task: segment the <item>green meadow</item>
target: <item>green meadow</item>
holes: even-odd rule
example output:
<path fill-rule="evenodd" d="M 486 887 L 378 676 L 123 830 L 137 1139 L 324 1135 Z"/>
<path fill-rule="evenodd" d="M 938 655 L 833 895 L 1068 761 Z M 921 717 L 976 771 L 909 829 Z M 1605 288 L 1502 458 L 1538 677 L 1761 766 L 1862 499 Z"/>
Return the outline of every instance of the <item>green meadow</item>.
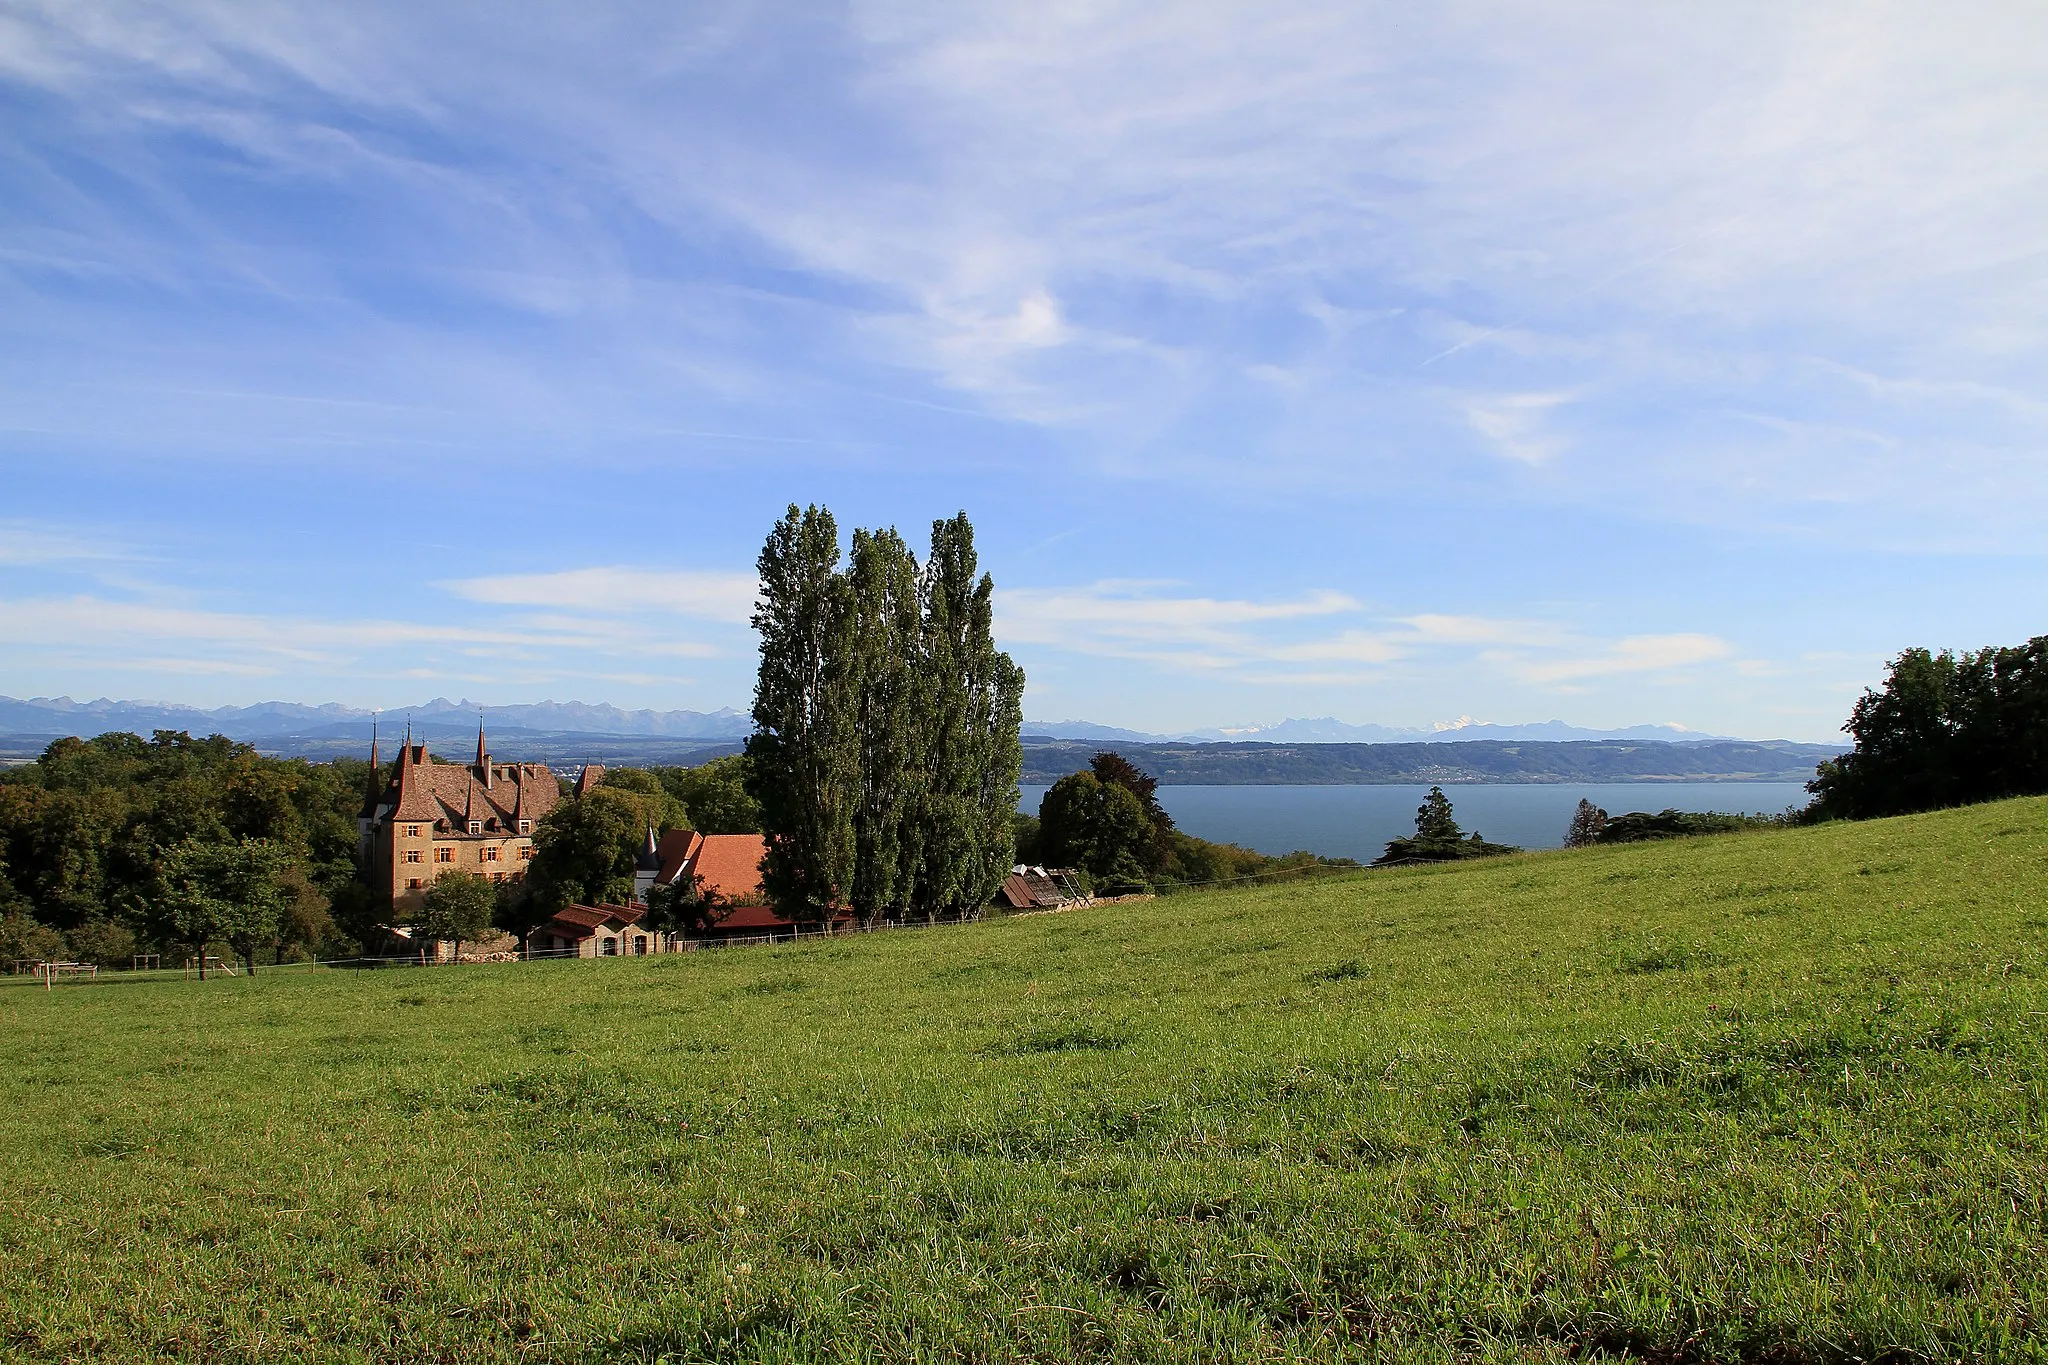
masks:
<path fill-rule="evenodd" d="M 948 928 L 670 958 L 364 972 L 277 970 L 249 979 L 0 987 L 0 1358 L 26 1360 L 1542 1360 L 1592 1356 L 1771 1361 L 2047 1359 L 2048 803 L 2036 798 L 1915 817 L 1402 869 Z"/>

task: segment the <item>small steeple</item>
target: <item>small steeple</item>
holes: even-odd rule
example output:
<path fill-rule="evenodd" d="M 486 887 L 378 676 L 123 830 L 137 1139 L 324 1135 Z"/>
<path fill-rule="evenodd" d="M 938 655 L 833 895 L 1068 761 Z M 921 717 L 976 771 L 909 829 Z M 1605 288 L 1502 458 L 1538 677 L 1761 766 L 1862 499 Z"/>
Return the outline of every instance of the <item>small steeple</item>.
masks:
<path fill-rule="evenodd" d="M 488 790 L 492 785 L 492 778 L 490 760 L 486 745 L 483 718 L 480 710 L 478 736 L 475 765 L 477 776 Z"/>
<path fill-rule="evenodd" d="M 362 818 L 373 820 L 383 793 L 379 759 L 377 725 L 377 713 L 373 710 L 373 736 Z"/>

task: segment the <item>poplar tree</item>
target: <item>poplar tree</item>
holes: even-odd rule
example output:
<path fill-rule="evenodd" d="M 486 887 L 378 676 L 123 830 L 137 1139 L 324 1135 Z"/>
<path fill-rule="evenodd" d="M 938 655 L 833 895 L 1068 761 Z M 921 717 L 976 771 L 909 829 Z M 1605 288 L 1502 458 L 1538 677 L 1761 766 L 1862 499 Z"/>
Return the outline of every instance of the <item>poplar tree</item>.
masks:
<path fill-rule="evenodd" d="M 914 908 L 931 917 L 984 904 L 1006 875 L 1014 853 L 1013 820 L 1022 755 L 1020 738 L 1023 673 L 993 642 L 992 579 L 985 573 L 978 576 L 972 526 L 964 513 L 933 523 L 930 554 L 925 567 L 922 667 L 925 684 L 919 736 L 923 771 Z"/>
<path fill-rule="evenodd" d="M 851 698 L 853 668 L 848 582 L 838 570 L 840 555 L 836 523 L 829 512 L 813 505 L 800 511 L 793 503 L 769 535 L 758 562 L 760 590 L 752 621 L 762 643 L 753 713 L 755 731 L 748 741 L 750 791 L 760 804 L 767 847 L 762 866 L 763 886 L 775 903 L 797 919 L 825 920 L 851 887 L 854 868 L 853 812 L 858 788 L 859 752 Z"/>
<path fill-rule="evenodd" d="M 747 778 L 769 843 L 763 863 L 763 888 L 793 918 L 823 919 L 844 905 L 870 924 L 883 916 L 959 914 L 986 902 L 1011 867 L 1024 674 L 993 642 L 992 579 L 979 573 L 966 514 L 934 523 L 930 556 L 922 568 L 896 531 L 855 531 L 851 560 L 842 572 L 835 524 L 827 511 L 792 507 L 770 535 L 759 562 L 761 589 L 753 621 L 762 641 Z"/>
<path fill-rule="evenodd" d="M 848 905 L 864 923 L 871 924 L 908 903 L 916 864 L 906 854 L 906 832 L 919 808 L 916 723 L 921 699 L 919 565 L 903 539 L 893 530 L 877 532 L 855 530 L 847 573 L 851 614 L 849 687 L 858 752 L 858 786 L 852 813 L 853 871 Z"/>

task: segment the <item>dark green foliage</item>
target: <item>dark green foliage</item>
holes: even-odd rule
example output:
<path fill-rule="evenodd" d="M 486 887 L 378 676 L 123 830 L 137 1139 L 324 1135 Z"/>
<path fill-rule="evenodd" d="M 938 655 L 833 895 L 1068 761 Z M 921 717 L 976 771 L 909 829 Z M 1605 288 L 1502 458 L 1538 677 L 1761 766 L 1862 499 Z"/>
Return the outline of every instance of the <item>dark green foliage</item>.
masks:
<path fill-rule="evenodd" d="M 1490 843 L 1477 832 L 1466 835 L 1457 824 L 1451 803 L 1440 787 L 1432 787 L 1423 804 L 1418 808 L 1415 835 L 1390 841 L 1375 865 L 1415 861 L 1449 861 L 1501 855 L 1521 851 L 1515 847 Z"/>
<path fill-rule="evenodd" d="M 460 870 L 449 870 L 437 877 L 427 891 L 423 904 L 412 920 L 415 942 L 451 941 L 459 958 L 461 943 L 479 939 L 492 925 L 499 899 L 496 887 L 486 878 Z"/>
<path fill-rule="evenodd" d="M 51 743 L 37 762 L 0 775 L 0 913 L 25 910 L 42 923 L 73 936 L 74 947 L 92 960 L 122 966 L 137 948 L 166 949 L 165 918 L 153 903 L 170 849 L 260 841 L 285 861 L 279 876 L 283 900 L 274 937 L 243 940 L 259 954 L 353 951 L 353 943 L 339 938 L 327 907 L 332 898 L 358 899 L 355 815 L 368 774 L 367 764 L 350 759 L 326 765 L 267 758 L 220 736 L 197 740 L 183 732 L 159 731 L 148 739 L 117 731 L 91 740 L 64 739 Z"/>
<path fill-rule="evenodd" d="M 1023 860 L 1074 867 L 1088 874 L 1096 894 L 1111 895 L 1154 890 L 1163 893 L 1255 879 L 1286 879 L 1330 868 L 1357 867 L 1354 859 L 1322 857 L 1302 850 L 1275 858 L 1240 846 L 1206 841 L 1176 829 L 1156 797 L 1157 781 L 1118 753 L 1097 753 L 1088 770 L 1060 780 L 1041 802 L 1041 821 L 1034 822 L 1038 857 Z M 1111 790 L 1129 795 L 1144 818 L 1142 830 L 1132 820 L 1127 805 L 1104 794 Z M 1048 803 L 1054 808 L 1050 819 L 1044 818 Z"/>
<path fill-rule="evenodd" d="M 652 887 L 645 898 L 649 911 L 643 923 L 648 929 L 675 934 L 701 933 L 714 926 L 726 911 L 716 897 L 705 893 L 696 874 L 685 870 L 671 884 Z"/>
<path fill-rule="evenodd" d="M 9 970 L 15 963 L 64 959 L 68 953 L 64 937 L 37 921 L 23 909 L 0 915 L 0 970 Z"/>
<path fill-rule="evenodd" d="M 1646 840 L 1731 832 L 1766 827 L 1783 822 L 1774 817 L 1714 812 L 1686 812 L 1668 808 L 1658 813 L 1633 812 L 1606 819 L 1595 840 L 1599 843 L 1614 844 L 1637 842 Z"/>
<path fill-rule="evenodd" d="M 1012 825 L 1014 856 L 1019 864 L 1042 865 L 1045 861 L 1042 850 L 1041 825 L 1038 817 L 1019 813 L 1013 816 Z"/>
<path fill-rule="evenodd" d="M 535 852 L 526 877 L 535 923 L 572 903 L 621 903 L 632 898 L 636 855 L 643 848 L 651 812 L 645 794 L 601 784 L 581 798 L 562 801 L 534 829 Z M 516 922 L 517 912 L 507 911 Z"/>
<path fill-rule="evenodd" d="M 73 928 L 64 938 L 69 955 L 74 960 L 110 968 L 126 968 L 131 965 L 137 949 L 137 940 L 133 931 L 124 923 L 107 917 L 94 917 Z"/>
<path fill-rule="evenodd" d="M 1153 826 L 1140 799 L 1120 784 L 1101 782 L 1091 770 L 1070 774 L 1053 785 L 1041 800 L 1039 819 L 1042 854 L 1051 865 L 1078 868 L 1088 872 L 1102 894 L 1111 894 L 1103 884 L 1112 880 L 1130 889 L 1143 889 L 1146 879 L 1141 857 L 1153 839 Z"/>
<path fill-rule="evenodd" d="M 925 684 L 916 722 L 916 766 L 921 770 L 906 852 L 915 867 L 908 908 L 929 917 L 962 914 L 988 903 L 1014 861 L 1011 820 L 1015 812 L 1022 751 L 1019 737 L 1024 674 L 994 643 L 991 577 L 979 572 L 971 525 L 963 512 L 952 519 L 934 522 L 922 586 L 922 650 L 916 665 Z"/>
<path fill-rule="evenodd" d="M 283 881 L 290 860 L 283 847 L 264 839 L 243 839 L 232 842 L 192 839 L 166 851 L 158 863 L 157 885 L 150 911 L 162 940 L 187 945 L 200 960 L 202 977 L 207 946 L 219 940 L 229 943 L 253 974 L 257 948 L 275 945 L 291 894 Z"/>
<path fill-rule="evenodd" d="M 839 570 L 840 549 L 836 524 L 828 510 L 791 506 L 771 532 L 758 561 L 760 588 L 752 623 L 760 636 L 760 659 L 753 710 L 755 729 L 747 744 L 749 790 L 760 805 L 768 845 L 762 868 L 764 890 L 792 918 L 825 919 L 851 884 L 854 863 L 853 812 L 858 790 L 858 739 L 853 726 L 850 592 Z"/>
<path fill-rule="evenodd" d="M 771 899 L 793 918 L 821 919 L 843 904 L 867 920 L 913 914 L 929 918 L 970 914 L 991 897 L 1012 863 L 1023 674 L 993 641 L 992 580 L 979 570 L 966 515 L 934 523 L 929 558 L 921 568 L 895 532 L 856 533 L 852 563 L 841 573 L 836 526 L 827 511 L 792 507 L 771 534 L 760 559 L 761 593 L 754 620 L 762 642 L 747 772 L 769 843 L 762 882 Z"/>
<path fill-rule="evenodd" d="M 688 828 L 709 834 L 761 832 L 761 808 L 747 788 L 748 758 L 743 754 L 721 756 L 694 767 L 657 767 L 649 770 L 684 807 Z"/>
<path fill-rule="evenodd" d="M 927 681 L 920 673 L 922 627 L 918 563 L 896 532 L 855 530 L 847 578 L 852 618 L 850 639 L 852 725 L 858 747 L 858 775 L 852 820 L 854 866 L 846 902 L 862 922 L 873 924 L 889 913 L 906 909 L 917 872 L 916 839 L 905 834 L 920 809 L 923 794 L 916 780 L 924 776 L 917 744 Z"/>
<path fill-rule="evenodd" d="M 1883 689 L 1864 693 L 1844 728 L 1856 740 L 1853 751 L 1822 766 L 1811 784 L 1813 817 L 1861 819 L 2048 792 L 2048 635 L 2021 645 L 1960 654 L 1909 648 L 1889 664 Z"/>
<path fill-rule="evenodd" d="M 649 828 L 659 831 L 696 828 L 690 822 L 684 805 L 660 774 L 650 770 L 628 767 L 612 767 L 605 770 L 598 788 L 639 798 L 640 822 L 643 839 L 636 839 L 634 844 L 636 852 L 643 846 L 644 832 Z"/>

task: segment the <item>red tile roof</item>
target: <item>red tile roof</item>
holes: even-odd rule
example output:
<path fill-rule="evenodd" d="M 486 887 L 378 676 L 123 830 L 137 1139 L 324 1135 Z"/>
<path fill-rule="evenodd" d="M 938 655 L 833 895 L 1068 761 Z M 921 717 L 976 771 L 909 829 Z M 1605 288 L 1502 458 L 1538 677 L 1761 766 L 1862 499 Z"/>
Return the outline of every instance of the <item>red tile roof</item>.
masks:
<path fill-rule="evenodd" d="M 734 901 L 759 899 L 761 895 L 760 864 L 765 852 L 765 840 L 761 834 L 712 834 L 699 836 L 692 865 L 704 895 L 715 895 L 729 904 Z"/>

